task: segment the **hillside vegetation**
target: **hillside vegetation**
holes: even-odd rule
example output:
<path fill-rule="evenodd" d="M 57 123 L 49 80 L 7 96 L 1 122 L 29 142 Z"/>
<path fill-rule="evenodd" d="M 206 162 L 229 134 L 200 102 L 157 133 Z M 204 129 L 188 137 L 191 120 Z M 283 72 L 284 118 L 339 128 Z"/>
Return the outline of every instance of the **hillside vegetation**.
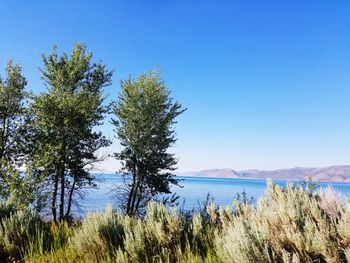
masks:
<path fill-rule="evenodd" d="M 350 202 L 341 198 L 332 188 L 316 191 L 312 184 L 289 184 L 286 188 L 282 188 L 269 181 L 266 196 L 253 205 L 245 199 L 235 200 L 232 207 L 218 207 L 211 203 L 207 203 L 202 210 L 189 213 L 166 207 L 161 204 L 151 202 L 147 205 L 144 217 L 129 216 L 113 211 L 110 206 L 103 213 L 90 213 L 82 222 L 53 224 L 44 221 L 31 210 L 15 211 L 9 204 L 1 206 L 0 251 L 2 261 L 45 262 L 228 262 L 239 263 L 262 262 L 350 262 Z"/>

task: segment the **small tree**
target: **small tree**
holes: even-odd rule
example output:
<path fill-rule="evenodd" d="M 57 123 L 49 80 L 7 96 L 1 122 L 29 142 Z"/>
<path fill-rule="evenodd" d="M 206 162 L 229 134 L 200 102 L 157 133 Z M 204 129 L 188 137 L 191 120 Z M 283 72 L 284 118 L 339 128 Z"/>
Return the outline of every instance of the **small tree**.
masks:
<path fill-rule="evenodd" d="M 116 118 L 112 122 L 116 128 L 116 134 L 120 141 L 122 148 L 120 152 L 115 154 L 116 158 L 121 161 L 122 165 L 121 174 L 123 175 L 125 184 L 121 190 L 123 198 L 122 205 L 128 215 L 137 214 L 146 202 L 163 193 L 170 193 L 170 188 L 171 184 L 178 184 L 178 181 L 171 172 L 176 168 L 177 161 L 173 154 L 167 152 L 168 148 L 176 142 L 175 132 L 173 126 L 175 123 L 175 118 L 185 111 L 178 102 L 173 102 L 170 92 L 166 87 L 158 72 L 150 72 L 147 74 L 143 74 L 136 80 L 130 78 L 121 82 L 121 86 L 122 90 L 118 100 L 114 105 L 113 112 Z"/>
<path fill-rule="evenodd" d="M 47 91 L 34 98 L 34 102 L 31 108 L 34 116 L 33 122 L 35 150 L 32 152 L 30 164 L 32 173 L 37 174 L 46 179 L 51 195 L 51 210 L 54 221 L 66 219 L 71 216 L 71 209 L 75 195 L 80 193 L 83 188 L 95 186 L 94 177 L 89 171 L 94 163 L 101 160 L 96 154 L 97 150 L 111 143 L 99 132 L 94 129 L 101 124 L 108 107 L 103 105 L 104 98 L 102 94 L 104 87 L 111 84 L 112 72 L 106 70 L 103 64 L 91 63 L 92 53 L 86 53 L 86 46 L 76 43 L 70 57 L 64 52 L 62 56 L 58 56 L 56 47 L 48 56 L 42 55 L 44 67 L 40 70 L 42 74 L 42 79 L 47 87 Z"/>

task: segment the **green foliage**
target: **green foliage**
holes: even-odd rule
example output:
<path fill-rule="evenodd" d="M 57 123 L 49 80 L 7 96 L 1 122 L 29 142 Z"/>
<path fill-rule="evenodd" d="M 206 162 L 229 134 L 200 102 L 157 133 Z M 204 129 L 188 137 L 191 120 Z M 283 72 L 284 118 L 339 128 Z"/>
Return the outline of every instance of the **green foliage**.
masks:
<path fill-rule="evenodd" d="M 174 128 L 175 120 L 184 110 L 178 102 L 174 102 L 158 71 L 143 74 L 136 80 L 130 78 L 121 83 L 122 89 L 118 101 L 113 104 L 114 124 L 123 149 L 115 157 L 121 161 L 125 184 L 122 190 L 124 214 L 108 207 L 104 213 L 91 213 L 81 222 L 71 220 L 71 206 L 85 187 L 95 187 L 94 178 L 89 172 L 94 162 L 104 159 L 95 152 L 111 143 L 97 129 L 110 107 L 104 105 L 103 88 L 111 83 L 112 72 L 108 71 L 103 64 L 91 62 L 93 54 L 87 53 L 84 45 L 76 44 L 70 55 L 58 55 L 56 46 L 50 55 L 42 55 L 43 67 L 40 71 L 47 91 L 33 97 L 29 106 L 29 95 L 25 90 L 26 82 L 19 65 L 7 64 L 5 78 L 0 77 L 0 262 L 197 262 L 247 263 L 252 262 L 304 263 L 319 262 L 350 262 L 350 201 L 344 199 L 331 188 L 317 191 L 317 185 L 310 180 L 295 185 L 290 183 L 285 189 L 268 182 L 267 194 L 256 203 L 244 192 L 236 196 L 232 207 L 216 207 L 210 194 L 200 210 L 186 213 L 177 211 L 178 197 L 174 194 L 164 198 L 162 203 L 153 202 L 162 194 L 170 194 L 170 185 L 179 183 L 172 173 L 178 160 L 168 150 L 176 141 Z M 48 193 L 51 199 L 50 206 L 54 223 L 44 221 L 32 208 L 40 211 L 47 203 Z M 25 173 L 19 170 L 23 165 L 27 169 Z"/>
<path fill-rule="evenodd" d="M 348 262 L 345 260 L 347 248 L 341 245 L 345 241 L 338 238 L 340 233 L 344 233 L 344 238 L 346 231 L 342 232 L 344 228 L 342 223 L 334 219 L 323 209 L 326 197 L 317 193 L 312 193 L 309 188 L 299 185 L 295 186 L 290 184 L 284 189 L 269 182 L 268 187 L 267 196 L 259 201 L 256 208 L 244 204 L 237 207 L 238 213 L 228 224 L 224 234 L 216 236 L 218 253 L 223 262 L 261 262 Z M 346 207 L 340 209 L 336 214 L 340 214 Z M 346 213 L 344 213 L 342 219 L 347 221 Z M 338 207 L 342 207 L 338 200 Z M 236 257 L 230 257 L 233 253 Z"/>
<path fill-rule="evenodd" d="M 247 204 L 249 205 L 253 205 L 255 201 L 256 200 L 252 197 L 248 197 L 247 193 L 246 193 L 245 189 L 241 192 L 243 193 L 237 193 L 235 198 L 234 201 L 239 203 L 247 205 Z"/>
<path fill-rule="evenodd" d="M 9 202 L 3 203 L 5 202 L 0 202 L 0 221 L 5 218 L 7 218 L 13 213 L 17 210 L 16 206 Z"/>
<path fill-rule="evenodd" d="M 28 140 L 29 134 L 25 127 L 26 122 L 28 118 L 27 104 L 28 94 L 25 90 L 26 80 L 22 74 L 22 69 L 18 64 L 16 65 L 9 61 L 6 68 L 6 79 L 0 78 L 0 200 L 9 200 L 16 201 L 12 204 L 18 204 L 21 208 L 26 207 L 33 202 L 34 198 L 33 192 L 31 188 L 31 178 L 28 176 L 19 172 L 18 167 L 22 165 L 28 151 Z"/>
<path fill-rule="evenodd" d="M 88 214 L 86 218 L 82 223 L 81 227 L 77 229 L 72 239 L 71 240 L 73 247 L 77 250 L 79 254 L 91 259 L 98 261 L 105 257 L 106 254 L 111 254 L 114 248 L 118 248 L 123 242 L 124 231 L 122 223 L 122 217 L 119 216 L 113 213 L 112 207 L 108 207 L 104 213 L 92 213 Z"/>
<path fill-rule="evenodd" d="M 3 182 L 1 191 L 0 192 L 0 196 L 2 196 L 3 201 L 10 204 L 18 209 L 24 209 L 30 207 L 37 211 L 41 211 L 45 202 L 46 196 L 40 192 L 41 188 L 40 181 L 31 174 L 22 173 L 16 169 L 8 162 L 1 167 L 1 171 L 7 176 L 3 177 L 6 178 Z"/>
<path fill-rule="evenodd" d="M 238 217 L 225 228 L 225 234 L 218 234 L 216 238 L 216 248 L 220 259 L 224 262 L 233 262 L 246 263 L 255 262 L 260 263 L 270 262 L 272 263 L 277 261 L 268 239 L 268 233 L 265 228 L 261 228 L 257 221 L 250 221 L 252 216 L 254 218 L 254 212 L 249 210 L 246 211 Z"/>
<path fill-rule="evenodd" d="M 184 231 L 182 219 L 177 214 L 173 208 L 170 212 L 165 206 L 151 202 L 147 206 L 144 220 L 138 220 L 125 229 L 125 240 L 124 249 L 131 262 L 145 262 L 153 257 L 157 257 L 160 262 L 173 261 L 177 251 L 177 246 L 183 238 Z"/>
<path fill-rule="evenodd" d="M 32 252 L 37 252 L 44 248 L 45 233 L 48 233 L 45 223 L 32 211 L 28 210 L 18 210 L 10 213 L 1 219 L 0 224 L 0 258 L 4 259 L 8 257 L 18 258 L 22 253 L 22 256 L 28 253 L 28 249 L 32 249 Z"/>
<path fill-rule="evenodd" d="M 51 54 L 42 56 L 44 66 L 41 70 L 42 78 L 48 90 L 35 97 L 30 109 L 33 116 L 31 125 L 34 133 L 34 149 L 31 153 L 28 172 L 44 179 L 51 194 L 51 208 L 53 219 L 57 220 L 57 199 L 59 199 L 59 220 L 70 218 L 72 202 L 81 189 L 88 187 L 94 187 L 94 178 L 89 172 L 92 164 L 100 160 L 96 153 L 100 148 L 108 146 L 110 142 L 99 132 L 95 128 L 101 124 L 108 107 L 103 105 L 104 98 L 102 94 L 103 88 L 111 83 L 112 73 L 106 70 L 104 64 L 91 63 L 92 53 L 87 53 L 84 45 L 76 44 L 70 56 L 64 53 L 59 57 L 56 46 Z"/>
<path fill-rule="evenodd" d="M 18 65 L 13 65 L 12 61 L 9 61 L 6 68 L 6 79 L 0 78 L 0 161 L 5 161 L 12 164 L 19 160 L 22 154 L 23 148 L 22 150 L 24 139 L 21 128 L 24 122 L 26 110 L 25 103 L 27 96 L 25 89 L 27 83 L 22 74 L 22 68 Z M 4 163 L 0 163 L 1 166 Z"/>
<path fill-rule="evenodd" d="M 267 191 L 267 195 L 258 201 L 256 206 L 243 202 L 235 202 L 234 207 L 219 208 L 212 203 L 206 205 L 206 213 L 197 212 L 189 216 L 183 216 L 174 209 L 168 209 L 163 204 L 151 202 L 147 205 L 143 219 L 114 212 L 109 208 L 103 213 L 90 213 L 84 221 L 71 227 L 67 225 L 63 227 L 55 226 L 49 228 L 39 222 L 36 237 L 30 242 L 24 241 L 28 246 L 22 256 L 26 262 L 166 262 L 219 262 L 228 263 L 273 262 L 290 263 L 299 262 L 303 263 L 320 262 L 349 262 L 350 244 L 350 206 L 348 201 L 345 202 L 328 190 L 314 191 L 311 195 L 309 190 L 302 185 L 289 184 L 286 188 L 279 187 L 269 182 Z M 10 233 L 16 233 L 11 240 L 18 240 L 18 233 L 26 233 L 20 229 L 29 229 L 30 216 L 16 215 L 16 220 L 2 219 Z M 16 245 L 14 250 L 11 245 L 15 241 L 7 242 L 1 241 L 2 253 L 21 251 Z M 49 244 L 42 241 L 42 235 L 49 236 Z M 329 209 L 329 202 L 336 204 L 335 208 Z M 24 240 L 28 240 L 26 234 Z"/>
<path fill-rule="evenodd" d="M 122 148 L 121 152 L 116 154 L 116 158 L 122 162 L 122 168 L 121 173 L 125 175 L 126 182 L 124 189 L 125 198 L 123 207 L 128 214 L 137 214 L 144 206 L 148 201 L 153 199 L 158 193 L 170 193 L 170 185 L 179 183 L 170 171 L 174 170 L 177 162 L 173 154 L 167 152 L 168 148 L 176 142 L 175 133 L 173 126 L 175 122 L 175 118 L 185 111 L 178 102 L 173 102 L 170 92 L 166 87 L 158 72 L 150 72 L 147 74 L 143 74 L 136 80 L 131 78 L 121 82 L 122 90 L 118 100 L 114 105 L 113 112 L 115 116 L 113 123 L 116 128 L 117 137 L 119 138 Z"/>

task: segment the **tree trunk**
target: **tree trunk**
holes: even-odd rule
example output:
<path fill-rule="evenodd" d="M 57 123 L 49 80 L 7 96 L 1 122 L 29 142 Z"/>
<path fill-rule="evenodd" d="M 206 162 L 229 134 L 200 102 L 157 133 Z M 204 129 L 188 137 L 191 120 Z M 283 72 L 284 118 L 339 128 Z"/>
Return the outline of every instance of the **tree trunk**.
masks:
<path fill-rule="evenodd" d="M 133 191 L 131 195 L 130 205 L 128 214 L 130 215 L 134 215 L 135 213 L 135 205 L 136 197 L 138 194 L 139 182 L 136 178 L 134 185 L 133 186 Z"/>
<path fill-rule="evenodd" d="M 134 178 L 133 177 L 133 182 L 129 193 L 128 196 L 126 211 L 126 212 L 129 216 L 130 214 L 131 210 L 130 212 L 131 207 L 130 207 L 132 200 L 134 192 L 135 182 Z"/>
<path fill-rule="evenodd" d="M 6 128 L 7 118 L 8 117 L 4 116 L 2 122 L 3 120 L 3 124 L 2 126 L 0 140 L 1 138 L 0 149 L 0 160 L 4 158 L 5 154 L 6 140 Z"/>
<path fill-rule="evenodd" d="M 142 193 L 143 189 L 142 188 L 142 184 L 140 187 L 139 195 L 138 193 L 137 200 L 135 208 L 135 212 L 138 211 L 140 203 L 142 199 Z"/>
<path fill-rule="evenodd" d="M 54 186 L 52 194 L 52 195 L 51 207 L 53 220 L 56 224 L 57 220 L 57 213 L 56 202 L 57 198 L 58 184 L 58 176 L 56 173 L 54 176 Z"/>
<path fill-rule="evenodd" d="M 67 208 L 65 216 L 66 219 L 70 218 L 69 217 L 71 212 L 72 200 L 73 194 L 75 187 L 76 182 L 74 178 L 73 180 L 73 183 L 69 193 Z"/>
<path fill-rule="evenodd" d="M 136 203 L 135 203 L 138 196 L 142 194 L 140 191 L 141 191 L 142 182 L 140 178 L 137 178 L 137 180 L 135 190 L 133 196 L 133 198 L 131 206 L 131 211 L 132 215 L 135 215 L 137 211 L 136 207 Z"/>
<path fill-rule="evenodd" d="M 65 182 L 64 169 L 62 166 L 60 169 L 60 176 L 59 174 L 60 180 L 60 196 L 59 213 L 59 219 L 61 222 L 64 218 L 64 207 L 65 189 Z"/>
<path fill-rule="evenodd" d="M 134 201 L 135 195 L 136 182 L 137 176 L 136 161 L 136 157 L 134 156 L 133 158 L 134 160 L 132 180 L 132 184 L 128 197 L 127 203 L 126 212 L 128 215 L 132 215 L 133 214 L 133 210 L 131 206 Z"/>
<path fill-rule="evenodd" d="M 59 170 L 60 186 L 60 196 L 59 213 L 60 215 L 59 219 L 60 221 L 64 220 L 64 216 L 65 194 L 65 173 L 66 153 L 66 136 L 63 136 L 62 146 L 60 156 L 60 166 Z"/>

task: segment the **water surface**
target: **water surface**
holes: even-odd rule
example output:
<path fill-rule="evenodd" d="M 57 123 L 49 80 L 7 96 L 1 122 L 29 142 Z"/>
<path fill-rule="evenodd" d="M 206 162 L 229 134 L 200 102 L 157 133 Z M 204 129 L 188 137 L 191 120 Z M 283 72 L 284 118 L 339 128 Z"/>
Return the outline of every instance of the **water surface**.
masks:
<path fill-rule="evenodd" d="M 266 186 L 266 180 L 244 179 L 213 178 L 199 177 L 184 177 L 178 176 L 177 178 L 181 179 L 182 188 L 175 186 L 171 189 L 180 196 L 180 203 L 184 205 L 184 209 L 190 210 L 199 208 L 199 203 L 203 203 L 206 199 L 208 192 L 213 197 L 216 204 L 222 206 L 231 205 L 235 196 L 245 190 L 248 196 L 257 199 L 265 194 Z M 83 213 L 90 211 L 95 211 L 103 209 L 109 204 L 112 204 L 116 208 L 118 203 L 112 191 L 116 186 L 122 184 L 122 178 L 115 174 L 107 174 L 103 175 L 98 175 L 99 181 L 97 189 L 89 190 L 84 201 L 81 204 Z M 320 183 L 319 187 L 323 187 L 332 186 L 344 196 L 348 196 L 350 193 L 350 183 Z M 286 186 L 286 181 L 280 180 L 275 180 L 274 183 L 282 186 Z"/>

